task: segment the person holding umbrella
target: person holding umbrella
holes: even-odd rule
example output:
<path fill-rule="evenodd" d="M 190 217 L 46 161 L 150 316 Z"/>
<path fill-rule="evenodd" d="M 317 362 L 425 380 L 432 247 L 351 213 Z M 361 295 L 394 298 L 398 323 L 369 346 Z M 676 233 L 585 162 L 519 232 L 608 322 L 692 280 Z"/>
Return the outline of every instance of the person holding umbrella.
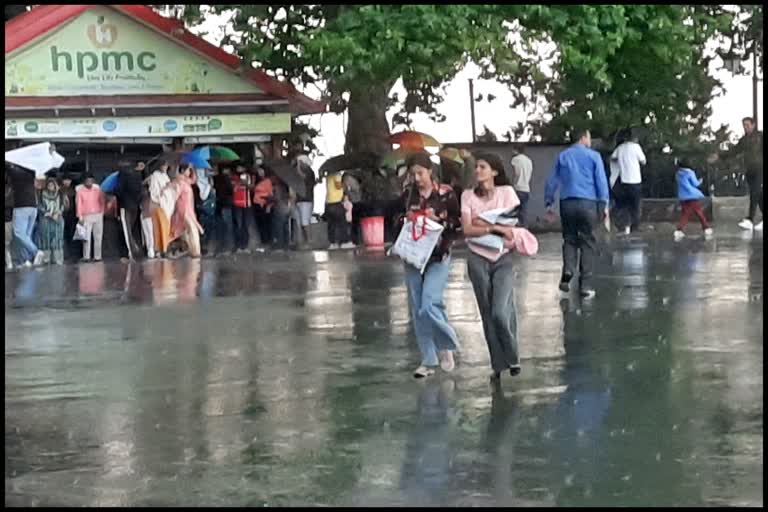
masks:
<path fill-rule="evenodd" d="M 201 257 L 200 235 L 205 231 L 198 221 L 195 211 L 195 202 L 192 187 L 196 180 L 195 170 L 191 164 L 186 164 L 175 178 L 174 182 L 177 192 L 176 206 L 171 221 L 171 241 L 180 238 L 187 244 L 189 255 L 194 258 Z"/>

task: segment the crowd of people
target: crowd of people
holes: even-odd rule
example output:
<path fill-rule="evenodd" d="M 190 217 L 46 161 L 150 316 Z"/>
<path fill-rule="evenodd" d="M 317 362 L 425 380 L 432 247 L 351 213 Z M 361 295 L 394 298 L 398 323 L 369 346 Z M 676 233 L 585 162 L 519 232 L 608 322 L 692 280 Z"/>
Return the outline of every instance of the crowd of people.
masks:
<path fill-rule="evenodd" d="M 91 174 L 84 174 L 76 186 L 68 173 L 38 181 L 33 172 L 13 166 L 7 166 L 5 184 L 6 268 L 14 267 L 10 244 L 15 240 L 18 254 L 17 263 L 27 267 L 46 264 L 63 265 L 65 260 L 101 261 L 105 218 L 111 216 L 119 221 L 129 259 L 188 255 L 196 258 L 208 253 L 215 254 L 247 251 L 249 246 L 249 224 L 255 225 L 262 245 L 282 249 L 309 239 L 308 227 L 311 222 L 315 176 L 305 155 L 297 154 L 293 159 L 296 171 L 304 179 L 306 191 L 302 197 L 291 189 L 259 159 L 252 167 L 240 162 L 223 163 L 210 169 L 198 169 L 189 164 L 174 165 L 162 160 L 154 162 L 150 173 L 144 161 L 120 162 L 114 188 L 104 191 Z"/>

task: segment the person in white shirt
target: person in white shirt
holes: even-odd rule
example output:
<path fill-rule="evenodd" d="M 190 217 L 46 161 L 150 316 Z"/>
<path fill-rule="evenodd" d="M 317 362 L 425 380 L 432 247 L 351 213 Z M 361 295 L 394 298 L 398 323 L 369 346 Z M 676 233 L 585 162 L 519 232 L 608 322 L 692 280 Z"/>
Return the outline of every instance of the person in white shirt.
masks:
<path fill-rule="evenodd" d="M 526 226 L 527 216 L 527 206 L 530 194 L 530 184 L 533 168 L 533 164 L 531 160 L 525 153 L 525 146 L 522 144 L 515 144 L 513 148 L 515 152 L 515 156 L 511 159 L 511 166 L 513 171 L 513 175 L 508 177 L 510 183 L 512 183 L 515 191 L 520 201 L 521 210 L 520 217 L 521 226 Z"/>
<path fill-rule="evenodd" d="M 640 206 L 642 191 L 642 179 L 641 166 L 646 164 L 646 157 L 637 139 L 634 135 L 630 140 L 626 140 L 617 146 L 611 156 L 610 167 L 611 171 L 610 184 L 616 198 L 617 215 L 613 217 L 619 222 L 624 215 L 620 213 L 625 211 L 629 221 L 624 226 L 624 232 L 628 235 L 631 231 L 635 231 L 639 228 L 640 218 Z"/>

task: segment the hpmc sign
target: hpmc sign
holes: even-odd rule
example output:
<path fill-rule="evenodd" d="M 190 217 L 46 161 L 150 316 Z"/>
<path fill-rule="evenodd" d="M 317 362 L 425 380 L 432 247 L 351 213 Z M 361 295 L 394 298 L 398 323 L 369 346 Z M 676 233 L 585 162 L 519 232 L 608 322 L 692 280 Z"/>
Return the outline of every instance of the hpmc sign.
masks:
<path fill-rule="evenodd" d="M 5 80 L 5 96 L 67 96 L 71 95 L 237 93 L 257 93 L 261 91 L 257 86 L 224 69 L 115 10 L 107 7 L 96 7 L 85 12 L 67 24 L 44 37 L 38 42 L 6 57 Z"/>

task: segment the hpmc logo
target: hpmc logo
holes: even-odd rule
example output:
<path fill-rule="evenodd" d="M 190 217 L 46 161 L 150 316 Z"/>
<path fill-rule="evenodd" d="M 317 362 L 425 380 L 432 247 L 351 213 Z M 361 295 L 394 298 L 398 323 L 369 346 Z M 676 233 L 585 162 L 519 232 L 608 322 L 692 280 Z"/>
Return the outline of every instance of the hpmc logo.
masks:
<path fill-rule="evenodd" d="M 89 25 L 87 29 L 87 34 L 90 40 L 96 48 L 110 48 L 115 42 L 117 38 L 117 28 L 114 24 L 106 23 L 103 16 L 98 16 L 96 25 Z"/>

